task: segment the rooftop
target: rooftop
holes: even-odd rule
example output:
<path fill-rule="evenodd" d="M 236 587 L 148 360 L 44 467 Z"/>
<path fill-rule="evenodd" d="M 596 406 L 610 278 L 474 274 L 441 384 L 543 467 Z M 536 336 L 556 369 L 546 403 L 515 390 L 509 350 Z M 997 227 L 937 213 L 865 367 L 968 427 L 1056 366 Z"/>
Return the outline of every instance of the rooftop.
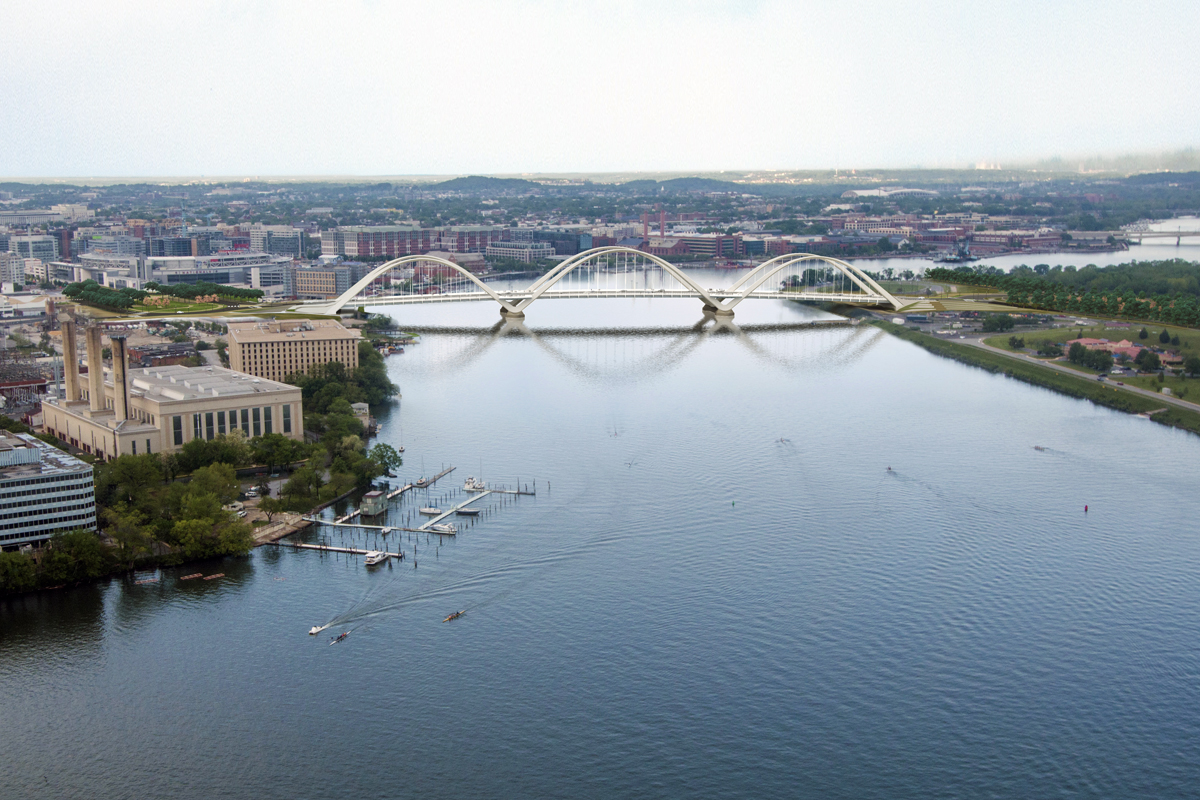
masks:
<path fill-rule="evenodd" d="M 18 434 L 0 430 L 0 479 L 5 480 L 77 472 L 90 472 L 92 468 L 86 463 L 28 434 Z"/>
<path fill-rule="evenodd" d="M 362 337 L 359 332 L 346 329 L 340 322 L 333 320 L 287 320 L 284 321 L 229 323 L 229 337 L 240 344 L 260 342 L 276 342 L 300 339 L 319 340 L 356 340 Z"/>
<path fill-rule="evenodd" d="M 204 399 L 214 397 L 243 396 L 283 391 L 296 390 L 294 386 L 253 376 L 216 366 L 204 367 L 163 366 L 128 370 L 130 395 L 162 403 Z"/>

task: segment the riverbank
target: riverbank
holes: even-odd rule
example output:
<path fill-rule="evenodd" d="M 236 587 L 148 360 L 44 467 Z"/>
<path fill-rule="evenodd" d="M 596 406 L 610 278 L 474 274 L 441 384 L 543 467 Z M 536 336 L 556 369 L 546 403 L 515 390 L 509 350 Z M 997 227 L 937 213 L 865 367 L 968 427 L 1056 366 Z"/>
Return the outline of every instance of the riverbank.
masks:
<path fill-rule="evenodd" d="M 1106 382 L 1062 373 L 1046 365 L 1026 360 L 1017 356 L 939 338 L 884 321 L 876 319 L 869 323 L 935 354 L 995 373 L 1001 373 L 1019 380 L 1073 397 L 1086 399 L 1098 405 L 1133 414 L 1144 414 L 1157 423 L 1200 434 L 1200 413 L 1153 397 L 1144 396 Z"/>

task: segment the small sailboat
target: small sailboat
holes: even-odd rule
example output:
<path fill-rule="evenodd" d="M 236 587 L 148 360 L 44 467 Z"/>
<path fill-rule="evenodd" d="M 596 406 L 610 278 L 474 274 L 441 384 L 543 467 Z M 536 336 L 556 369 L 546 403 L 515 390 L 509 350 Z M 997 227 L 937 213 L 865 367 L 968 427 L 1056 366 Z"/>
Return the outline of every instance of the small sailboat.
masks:
<path fill-rule="evenodd" d="M 456 619 L 462 616 L 466 613 L 466 610 L 461 610 L 456 612 L 455 612 L 445 618 L 442 622 L 448 622 Z"/>

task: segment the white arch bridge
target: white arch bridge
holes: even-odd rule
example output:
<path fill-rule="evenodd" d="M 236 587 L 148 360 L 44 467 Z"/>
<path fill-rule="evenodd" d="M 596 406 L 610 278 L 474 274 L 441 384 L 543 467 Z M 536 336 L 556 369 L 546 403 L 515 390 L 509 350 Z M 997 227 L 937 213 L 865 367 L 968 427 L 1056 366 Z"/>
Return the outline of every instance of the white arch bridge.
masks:
<path fill-rule="evenodd" d="M 498 302 L 502 315 L 520 318 L 532 303 L 543 298 L 633 298 L 640 297 L 700 299 L 705 311 L 719 316 L 731 316 L 738 304 L 747 299 L 789 299 L 901 309 L 902 304 L 862 270 L 842 260 L 816 254 L 793 254 L 778 256 L 751 269 L 727 287 L 702 287 L 688 272 L 655 255 L 627 247 L 598 247 L 569 257 L 522 288 L 494 288 L 488 281 L 506 280 L 503 273 L 482 278 L 450 260 L 428 255 L 409 255 L 381 264 L 336 299 L 303 302 L 294 310 L 332 315 L 348 307 L 482 300 Z"/>

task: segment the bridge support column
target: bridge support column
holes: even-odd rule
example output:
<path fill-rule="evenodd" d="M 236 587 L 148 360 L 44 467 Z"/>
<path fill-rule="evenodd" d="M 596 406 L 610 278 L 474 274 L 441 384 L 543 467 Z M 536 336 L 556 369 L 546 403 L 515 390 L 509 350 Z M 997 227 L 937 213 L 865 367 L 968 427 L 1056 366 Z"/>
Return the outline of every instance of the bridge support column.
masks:
<path fill-rule="evenodd" d="M 704 312 L 715 316 L 728 317 L 733 317 L 735 312 L 731 309 L 723 309 L 710 305 L 706 304 L 702 307 Z"/>
<path fill-rule="evenodd" d="M 511 311 L 501 306 L 500 313 L 503 318 L 510 319 L 524 319 L 525 315 L 523 311 Z"/>

